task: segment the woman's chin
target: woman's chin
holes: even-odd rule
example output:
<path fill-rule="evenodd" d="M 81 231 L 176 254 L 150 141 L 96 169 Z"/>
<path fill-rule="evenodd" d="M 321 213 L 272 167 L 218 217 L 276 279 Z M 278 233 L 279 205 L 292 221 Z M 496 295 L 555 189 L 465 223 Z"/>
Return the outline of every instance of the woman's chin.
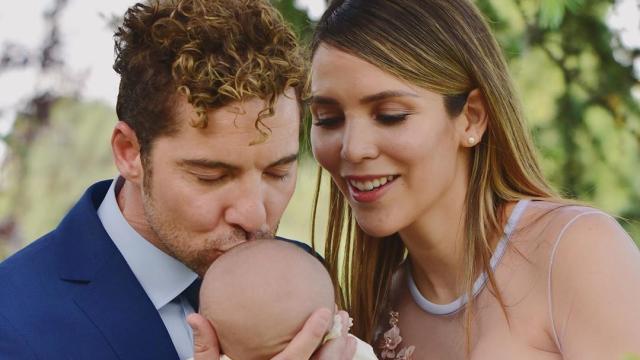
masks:
<path fill-rule="evenodd" d="M 386 224 L 377 223 L 359 222 L 358 224 L 363 231 L 369 236 L 377 238 L 381 238 L 393 235 L 398 232 L 396 228 L 392 228 L 388 226 L 382 226 Z"/>

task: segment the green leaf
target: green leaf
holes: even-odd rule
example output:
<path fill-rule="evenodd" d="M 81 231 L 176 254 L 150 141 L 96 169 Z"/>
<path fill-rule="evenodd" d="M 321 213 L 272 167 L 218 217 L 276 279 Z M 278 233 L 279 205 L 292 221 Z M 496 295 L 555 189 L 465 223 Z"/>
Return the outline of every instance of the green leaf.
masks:
<path fill-rule="evenodd" d="M 540 0 L 539 21 L 539 25 L 544 28 L 553 29 L 558 28 L 561 23 L 565 13 L 565 0 Z"/>
<path fill-rule="evenodd" d="M 572 12 L 577 11 L 583 4 L 585 0 L 540 0 L 539 17 L 539 25 L 544 28 L 551 29 L 557 29 L 563 21 L 567 9 Z"/>

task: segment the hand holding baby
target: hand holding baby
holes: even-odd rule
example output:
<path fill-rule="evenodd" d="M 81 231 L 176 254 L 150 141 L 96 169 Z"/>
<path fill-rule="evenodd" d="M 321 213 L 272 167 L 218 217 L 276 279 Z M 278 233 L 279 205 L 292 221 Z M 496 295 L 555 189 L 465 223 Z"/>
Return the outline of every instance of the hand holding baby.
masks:
<path fill-rule="evenodd" d="M 356 349 L 356 340 L 347 334 L 347 330 L 349 315 L 344 311 L 338 311 L 342 321 L 344 332 L 341 336 L 324 344 L 318 349 L 317 345 L 325 335 L 323 331 L 327 319 L 333 320 L 332 314 L 328 309 L 322 308 L 314 312 L 309 318 L 303 328 L 283 351 L 271 360 L 297 360 L 301 359 L 320 360 L 352 360 Z M 193 330 L 194 338 L 194 360 L 220 360 L 220 348 L 215 331 L 207 319 L 197 313 L 189 316 L 188 321 Z"/>

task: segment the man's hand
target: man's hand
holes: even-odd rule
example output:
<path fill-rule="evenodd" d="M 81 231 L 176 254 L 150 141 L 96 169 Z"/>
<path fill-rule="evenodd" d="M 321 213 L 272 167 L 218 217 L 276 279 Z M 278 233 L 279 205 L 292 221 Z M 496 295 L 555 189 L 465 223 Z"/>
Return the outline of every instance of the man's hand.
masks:
<path fill-rule="evenodd" d="M 220 355 L 220 351 L 217 336 L 213 327 L 209 321 L 198 313 L 194 313 L 187 317 L 187 321 L 192 329 L 194 340 L 194 355 L 193 360 L 219 360 Z"/>
<path fill-rule="evenodd" d="M 333 322 L 333 313 L 328 309 L 322 308 L 315 311 L 305 323 L 302 329 L 282 352 L 275 356 L 272 360 L 352 360 L 356 350 L 356 340 L 348 335 L 349 321 L 349 315 L 343 311 L 339 312 L 342 322 L 342 333 L 339 337 L 329 341 L 318 349 L 317 348 Z M 187 320 L 193 331 L 194 341 L 194 360 L 219 360 L 220 352 L 218 341 L 214 328 L 207 319 L 196 313 L 188 316 Z"/>
<path fill-rule="evenodd" d="M 344 360 L 352 360 L 356 352 L 357 343 L 355 337 L 349 335 L 349 330 L 351 326 L 351 320 L 349 314 L 344 311 L 339 311 L 338 314 L 340 316 L 342 324 L 342 331 L 340 337 L 334 339 L 327 342 L 312 356 L 311 360 L 329 360 L 333 359 Z"/>
<path fill-rule="evenodd" d="M 356 348 L 356 343 L 354 338 L 348 336 L 349 322 L 349 317 L 347 313 L 343 311 L 338 312 L 342 321 L 342 333 L 339 337 L 329 341 L 316 351 L 317 347 L 332 324 L 333 320 L 333 313 L 328 309 L 322 308 L 315 311 L 306 322 L 302 329 L 282 352 L 274 357 L 272 360 L 304 360 L 308 359 L 317 360 L 351 360 L 355 354 Z"/>

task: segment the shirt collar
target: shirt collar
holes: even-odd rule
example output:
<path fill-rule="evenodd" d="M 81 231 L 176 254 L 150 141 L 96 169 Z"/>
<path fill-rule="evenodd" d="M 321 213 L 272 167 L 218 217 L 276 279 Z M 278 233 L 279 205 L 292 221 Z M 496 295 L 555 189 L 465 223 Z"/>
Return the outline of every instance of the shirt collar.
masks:
<path fill-rule="evenodd" d="M 106 231 L 122 255 L 146 293 L 154 305 L 156 309 L 160 309 L 179 295 L 199 276 L 179 261 L 160 250 L 134 230 L 124 217 L 117 203 L 116 194 L 120 191 L 125 180 L 118 176 L 113 181 L 107 193 L 98 210 L 98 215 Z"/>

